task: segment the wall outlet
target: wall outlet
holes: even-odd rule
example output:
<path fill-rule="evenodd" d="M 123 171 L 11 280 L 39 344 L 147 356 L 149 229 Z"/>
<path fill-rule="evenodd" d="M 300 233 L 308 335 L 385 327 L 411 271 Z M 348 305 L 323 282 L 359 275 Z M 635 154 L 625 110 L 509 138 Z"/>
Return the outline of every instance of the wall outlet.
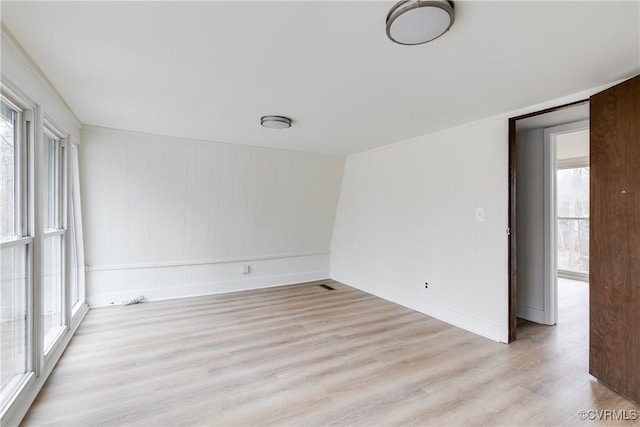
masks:
<path fill-rule="evenodd" d="M 428 289 L 429 285 L 428 282 L 425 282 L 425 289 Z"/>
<path fill-rule="evenodd" d="M 245 274 L 249 274 L 250 272 L 250 265 L 246 265 L 246 264 L 242 266 L 242 273 Z"/>
<path fill-rule="evenodd" d="M 475 211 L 475 221 L 478 222 L 484 222 L 485 216 L 485 212 L 484 208 L 476 208 Z"/>

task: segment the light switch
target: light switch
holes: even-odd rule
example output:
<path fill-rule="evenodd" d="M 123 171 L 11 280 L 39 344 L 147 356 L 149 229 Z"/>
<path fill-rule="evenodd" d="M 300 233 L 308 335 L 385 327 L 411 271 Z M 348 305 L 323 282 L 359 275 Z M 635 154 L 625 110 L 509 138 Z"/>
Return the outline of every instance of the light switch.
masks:
<path fill-rule="evenodd" d="M 485 216 L 485 212 L 484 208 L 476 208 L 475 211 L 475 221 L 478 222 L 484 222 Z"/>

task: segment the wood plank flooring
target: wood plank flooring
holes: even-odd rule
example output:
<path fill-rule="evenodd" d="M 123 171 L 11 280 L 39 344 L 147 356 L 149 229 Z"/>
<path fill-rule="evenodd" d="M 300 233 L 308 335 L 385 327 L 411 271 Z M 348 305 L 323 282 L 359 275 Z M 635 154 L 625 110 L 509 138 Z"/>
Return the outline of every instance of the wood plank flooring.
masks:
<path fill-rule="evenodd" d="M 627 416 L 640 409 L 587 375 L 588 351 L 588 285 L 563 279 L 560 284 L 560 326 L 549 327 L 521 321 L 516 342 L 510 345 L 494 342 L 341 284 L 324 280 L 336 290 L 326 290 L 315 283 L 211 296 L 96 309 L 90 311 L 22 424 L 26 425 L 154 425 L 526 425 L 640 425 L 640 421 L 580 421 L 579 410 L 625 410 Z"/>

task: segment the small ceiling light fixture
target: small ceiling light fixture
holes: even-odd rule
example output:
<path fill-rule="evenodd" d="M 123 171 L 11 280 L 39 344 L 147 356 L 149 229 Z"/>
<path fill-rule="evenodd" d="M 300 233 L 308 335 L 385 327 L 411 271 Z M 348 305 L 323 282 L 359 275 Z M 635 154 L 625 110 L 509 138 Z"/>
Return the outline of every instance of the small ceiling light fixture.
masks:
<path fill-rule="evenodd" d="M 388 37 L 395 43 L 406 45 L 416 45 L 426 43 L 439 37 L 451 28 L 455 18 L 455 14 L 452 1 L 443 0 L 403 0 L 393 6 L 387 15 L 386 26 L 386 32 Z"/>
<path fill-rule="evenodd" d="M 263 127 L 273 129 L 283 129 L 290 128 L 292 123 L 291 119 L 283 116 L 269 115 L 271 116 L 265 116 L 261 117 L 260 122 Z"/>

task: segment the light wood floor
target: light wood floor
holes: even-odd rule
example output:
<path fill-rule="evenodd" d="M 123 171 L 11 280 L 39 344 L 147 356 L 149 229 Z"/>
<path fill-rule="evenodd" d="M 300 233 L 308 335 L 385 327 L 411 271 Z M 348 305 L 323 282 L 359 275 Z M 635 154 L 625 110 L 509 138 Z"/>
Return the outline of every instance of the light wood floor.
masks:
<path fill-rule="evenodd" d="M 337 289 L 332 292 L 311 284 L 91 310 L 26 417 L 24 425 L 512 425 L 566 425 L 589 424 L 578 419 L 578 411 L 602 409 L 636 411 L 640 409 L 590 377 L 587 372 L 587 285 L 579 282 L 560 281 L 560 326 L 548 327 L 522 322 L 518 331 L 518 341 L 510 345 L 494 342 L 338 283 L 326 281 Z M 614 421 L 611 425 L 640 425 L 640 421 Z"/>

